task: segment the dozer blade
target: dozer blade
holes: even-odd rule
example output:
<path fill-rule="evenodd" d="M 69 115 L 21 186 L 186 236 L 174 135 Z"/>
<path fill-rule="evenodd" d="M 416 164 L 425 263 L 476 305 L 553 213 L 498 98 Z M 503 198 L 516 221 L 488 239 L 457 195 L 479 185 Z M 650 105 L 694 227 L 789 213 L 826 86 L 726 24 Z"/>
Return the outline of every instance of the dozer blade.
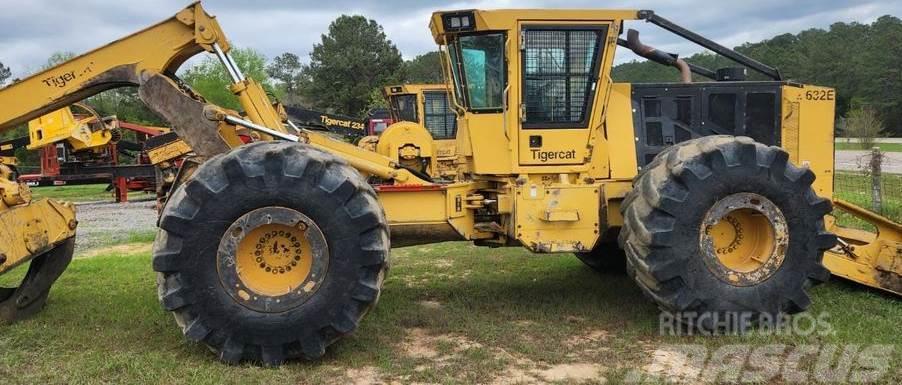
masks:
<path fill-rule="evenodd" d="M 846 212 L 873 225 L 877 229 L 876 233 L 838 226 L 833 222 L 828 229 L 839 237 L 838 245 L 824 254 L 823 264 L 835 275 L 869 286 L 891 292 L 897 295 L 902 295 L 902 225 L 877 214 L 843 200 L 833 199 L 834 207 Z"/>
<path fill-rule="evenodd" d="M 42 309 L 46 303 L 50 288 L 68 266 L 73 256 L 76 238 L 72 237 L 56 246 L 43 254 L 32 259 L 28 270 L 21 284 L 16 288 L 0 288 L 0 322 L 11 323 L 29 317 Z"/>

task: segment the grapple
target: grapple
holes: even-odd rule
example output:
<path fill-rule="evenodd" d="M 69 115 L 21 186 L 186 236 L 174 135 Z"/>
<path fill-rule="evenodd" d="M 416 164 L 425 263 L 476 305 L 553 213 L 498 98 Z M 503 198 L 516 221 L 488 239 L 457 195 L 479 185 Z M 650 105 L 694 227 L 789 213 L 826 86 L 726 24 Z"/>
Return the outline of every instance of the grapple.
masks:
<path fill-rule="evenodd" d="M 0 274 L 5 274 L 18 266 L 31 262 L 20 285 L 15 288 L 0 288 L 0 322 L 12 322 L 29 316 L 42 309 L 46 302 L 51 286 L 67 267 L 72 258 L 75 244 L 75 229 L 77 225 L 74 206 L 69 203 L 45 199 L 33 201 L 29 190 L 25 185 L 14 182 L 11 168 L 0 164 Z"/>
<path fill-rule="evenodd" d="M 9 323 L 29 317 L 42 309 L 46 303 L 51 286 L 68 266 L 73 256 L 75 242 L 76 238 L 72 237 L 55 246 L 48 251 L 31 260 L 27 273 L 18 287 L 12 288 L 0 287 L 0 322 Z"/>

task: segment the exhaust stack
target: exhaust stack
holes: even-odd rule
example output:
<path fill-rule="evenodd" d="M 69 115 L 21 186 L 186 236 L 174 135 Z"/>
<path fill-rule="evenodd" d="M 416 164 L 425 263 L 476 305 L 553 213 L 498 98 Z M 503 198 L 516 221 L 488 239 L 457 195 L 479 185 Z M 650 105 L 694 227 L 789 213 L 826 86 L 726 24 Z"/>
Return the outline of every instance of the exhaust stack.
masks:
<path fill-rule="evenodd" d="M 622 39 L 618 41 L 618 44 L 624 46 L 640 56 L 663 65 L 672 66 L 676 68 L 680 71 L 681 82 L 686 83 L 692 83 L 692 78 L 690 65 L 675 54 L 664 52 L 650 46 L 644 45 L 640 40 L 638 31 L 630 28 L 627 33 L 627 39 L 624 43 Z"/>

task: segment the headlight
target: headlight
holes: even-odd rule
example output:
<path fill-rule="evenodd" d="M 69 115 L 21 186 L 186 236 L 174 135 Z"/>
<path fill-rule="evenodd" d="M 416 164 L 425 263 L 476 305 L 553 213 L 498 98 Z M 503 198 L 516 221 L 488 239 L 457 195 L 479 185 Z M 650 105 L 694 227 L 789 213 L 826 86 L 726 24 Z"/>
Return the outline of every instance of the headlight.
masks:
<path fill-rule="evenodd" d="M 465 11 L 463 12 L 459 12 L 447 13 L 442 15 L 443 25 L 444 30 L 447 32 L 470 31 L 475 29 L 475 19 L 473 11 Z"/>

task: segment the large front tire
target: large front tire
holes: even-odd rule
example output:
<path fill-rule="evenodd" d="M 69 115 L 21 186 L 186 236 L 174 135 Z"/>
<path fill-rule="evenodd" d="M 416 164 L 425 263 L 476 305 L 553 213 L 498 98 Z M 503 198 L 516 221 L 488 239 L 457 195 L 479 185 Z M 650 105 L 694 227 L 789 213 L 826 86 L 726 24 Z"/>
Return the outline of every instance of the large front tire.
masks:
<path fill-rule="evenodd" d="M 805 289 L 828 279 L 829 273 L 821 263 L 824 251 L 835 244 L 835 237 L 825 230 L 823 217 L 831 210 L 830 202 L 817 196 L 811 187 L 815 175 L 810 170 L 797 167 L 788 162 L 788 153 L 777 147 L 768 147 L 744 137 L 712 136 L 681 143 L 678 148 L 661 154 L 641 172 L 623 203 L 624 224 L 619 240 L 627 255 L 627 269 L 644 293 L 664 311 L 675 313 L 707 314 L 709 322 L 726 313 L 746 313 L 752 318 L 804 311 L 811 302 Z"/>
<path fill-rule="evenodd" d="M 172 311 L 186 338 L 205 344 L 225 362 L 255 361 L 274 366 L 289 358 L 315 359 L 323 355 L 326 347 L 355 330 L 360 320 L 377 302 L 388 266 L 389 240 L 386 220 L 372 188 L 365 183 L 359 173 L 337 157 L 302 144 L 269 142 L 247 145 L 215 157 L 201 165 L 188 182 L 174 191 L 161 215 L 158 234 L 154 247 L 153 267 L 158 273 L 159 296 L 164 309 Z"/>

